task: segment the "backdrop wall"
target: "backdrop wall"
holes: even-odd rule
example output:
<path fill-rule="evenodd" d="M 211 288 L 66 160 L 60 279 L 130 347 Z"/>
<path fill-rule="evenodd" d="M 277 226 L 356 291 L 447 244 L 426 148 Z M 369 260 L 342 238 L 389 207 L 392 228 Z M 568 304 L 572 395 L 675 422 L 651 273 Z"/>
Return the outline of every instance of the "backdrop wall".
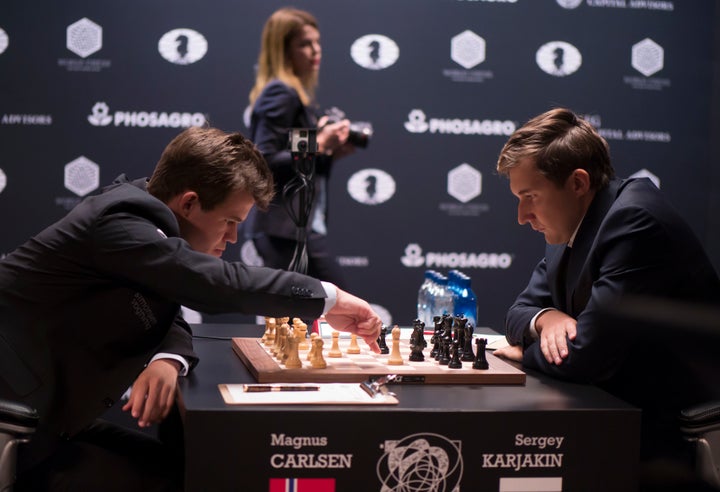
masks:
<path fill-rule="evenodd" d="M 706 244 L 719 266 L 720 227 L 716 213 L 720 192 L 718 73 L 720 10 L 718 0 L 394 0 L 337 1 L 305 0 L 293 4 L 315 14 L 321 25 L 323 56 L 318 101 L 322 108 L 337 106 L 352 120 L 372 122 L 375 132 L 368 147 L 337 163 L 330 185 L 330 236 L 336 259 L 347 272 L 350 290 L 376 304 L 387 321 L 408 325 L 415 316 L 416 294 L 426 267 L 443 272 L 455 267 L 470 275 L 479 300 L 478 322 L 501 330 L 504 314 L 543 253 L 543 237 L 516 223 L 516 200 L 494 170 L 497 156 L 508 135 L 531 117 L 555 106 L 566 106 L 586 116 L 608 140 L 616 170 L 621 177 L 637 174 L 652 176 Z M 133 178 L 149 175 L 165 145 L 186 126 L 209 123 L 224 130 L 247 132 L 244 120 L 264 19 L 287 2 L 274 0 L 239 2 L 178 0 L 173 2 L 25 2 L 9 0 L 0 5 L 0 255 L 5 255 L 26 239 L 62 216 L 83 198 L 124 172 Z M 227 260 L 257 261 L 243 240 L 227 252 Z M 243 317 L 206 317 L 206 320 L 240 321 Z"/>

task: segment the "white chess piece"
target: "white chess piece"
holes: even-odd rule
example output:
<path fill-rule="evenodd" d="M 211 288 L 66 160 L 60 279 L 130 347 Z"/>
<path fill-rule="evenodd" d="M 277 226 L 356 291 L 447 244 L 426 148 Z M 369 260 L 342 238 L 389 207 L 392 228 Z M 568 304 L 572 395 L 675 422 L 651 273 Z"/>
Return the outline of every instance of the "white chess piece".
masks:
<path fill-rule="evenodd" d="M 390 355 L 388 359 L 388 365 L 403 365 L 404 363 L 400 351 L 400 329 L 397 325 L 391 330 L 392 338 L 392 347 Z"/>

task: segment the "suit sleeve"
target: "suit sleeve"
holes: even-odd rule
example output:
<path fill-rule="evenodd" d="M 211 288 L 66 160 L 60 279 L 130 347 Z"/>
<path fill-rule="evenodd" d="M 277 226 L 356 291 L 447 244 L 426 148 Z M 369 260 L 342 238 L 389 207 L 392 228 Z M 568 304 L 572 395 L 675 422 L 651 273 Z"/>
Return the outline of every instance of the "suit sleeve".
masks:
<path fill-rule="evenodd" d="M 593 278 L 588 302 L 577 318 L 577 334 L 575 340 L 568 341 L 569 355 L 561 365 L 553 365 L 546 361 L 537 342 L 524 347 L 523 365 L 552 375 L 558 378 L 588 383 L 599 383 L 613 376 L 638 340 L 639 332 L 631 330 L 619 331 L 619 327 L 603 324 L 598 320 L 602 311 L 624 296 L 635 294 L 663 296 L 667 294 L 668 282 L 672 283 L 678 268 L 677 261 L 682 255 L 673 245 L 678 243 L 673 239 L 674 232 L 642 208 L 633 207 L 623 209 L 608 216 L 598 233 L 595 247 L 591 252 L 585 268 L 587 274 Z"/>
<path fill-rule="evenodd" d="M 179 313 L 175 319 L 162 343 L 157 349 L 156 353 L 169 353 L 179 355 L 185 358 L 189 365 L 189 370 L 192 370 L 197 364 L 199 359 L 192 348 L 192 329 Z"/>
<path fill-rule="evenodd" d="M 529 326 L 532 319 L 540 310 L 554 306 L 547 280 L 545 258 L 536 265 L 526 289 L 518 297 L 508 311 L 505 322 L 506 328 L 506 338 L 511 345 L 521 345 L 526 348 L 536 341 L 531 337 Z"/>
<path fill-rule="evenodd" d="M 321 314 L 326 294 L 319 280 L 301 274 L 261 267 L 251 267 L 238 262 L 229 262 L 192 250 L 186 241 L 177 237 L 166 237 L 162 229 L 172 214 L 160 201 L 149 198 L 141 203 L 135 203 L 129 200 L 116 205 L 105 212 L 96 223 L 92 232 L 94 244 L 90 250 L 95 268 L 103 274 L 196 310 L 210 313 L 231 312 L 275 316 L 317 317 Z"/>

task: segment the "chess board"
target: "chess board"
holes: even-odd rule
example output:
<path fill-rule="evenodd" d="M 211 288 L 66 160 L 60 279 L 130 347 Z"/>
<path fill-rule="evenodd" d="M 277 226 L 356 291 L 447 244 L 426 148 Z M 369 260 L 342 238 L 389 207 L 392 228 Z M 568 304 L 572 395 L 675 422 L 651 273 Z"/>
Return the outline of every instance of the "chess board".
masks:
<path fill-rule="evenodd" d="M 374 354 L 360 340 L 361 354 L 346 354 L 350 339 L 340 339 L 339 344 L 343 356 L 339 358 L 327 357 L 329 341 L 326 341 L 323 355 L 328 367 L 323 369 L 312 368 L 307 358 L 307 350 L 300 351 L 303 368 L 286 369 L 262 342 L 259 338 L 232 338 L 232 348 L 259 383 L 339 382 L 361 382 L 371 376 L 394 374 L 398 376 L 399 382 L 410 383 L 443 384 L 525 384 L 525 373 L 489 352 L 485 352 L 490 368 L 486 370 L 472 369 L 472 362 L 462 362 L 463 368 L 452 369 L 440 364 L 429 356 L 430 348 L 425 350 L 425 360 L 418 362 L 408 361 L 410 350 L 408 340 L 400 340 L 400 350 L 404 363 L 400 365 L 387 365 L 388 355 Z"/>

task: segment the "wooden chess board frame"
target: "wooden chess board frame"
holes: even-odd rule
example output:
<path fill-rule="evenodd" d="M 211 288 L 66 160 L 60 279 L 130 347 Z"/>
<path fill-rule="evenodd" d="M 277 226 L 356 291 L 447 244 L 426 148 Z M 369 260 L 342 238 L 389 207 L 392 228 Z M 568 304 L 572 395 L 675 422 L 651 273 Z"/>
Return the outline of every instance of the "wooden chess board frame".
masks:
<path fill-rule="evenodd" d="M 273 356 L 259 338 L 232 338 L 232 348 L 259 383 L 343 382 L 362 382 L 370 377 L 392 374 L 398 375 L 399 382 L 408 383 L 443 384 L 525 384 L 525 373 L 501 359 L 486 351 L 489 369 L 485 370 L 473 369 L 472 362 L 463 362 L 463 369 L 449 369 L 428 356 L 430 349 L 425 349 L 425 362 L 414 362 L 406 360 L 410 352 L 407 341 L 401 339 L 401 351 L 404 361 L 404 365 L 387 365 L 388 355 L 373 354 L 360 340 L 361 355 L 350 355 L 345 352 L 350 340 L 341 340 L 339 345 L 344 355 L 340 358 L 327 357 L 328 340 L 324 352 L 324 358 L 327 363 L 327 368 L 323 369 L 312 368 L 306 358 L 307 350 L 300 351 L 300 357 L 303 363 L 303 368 L 287 369 Z"/>

